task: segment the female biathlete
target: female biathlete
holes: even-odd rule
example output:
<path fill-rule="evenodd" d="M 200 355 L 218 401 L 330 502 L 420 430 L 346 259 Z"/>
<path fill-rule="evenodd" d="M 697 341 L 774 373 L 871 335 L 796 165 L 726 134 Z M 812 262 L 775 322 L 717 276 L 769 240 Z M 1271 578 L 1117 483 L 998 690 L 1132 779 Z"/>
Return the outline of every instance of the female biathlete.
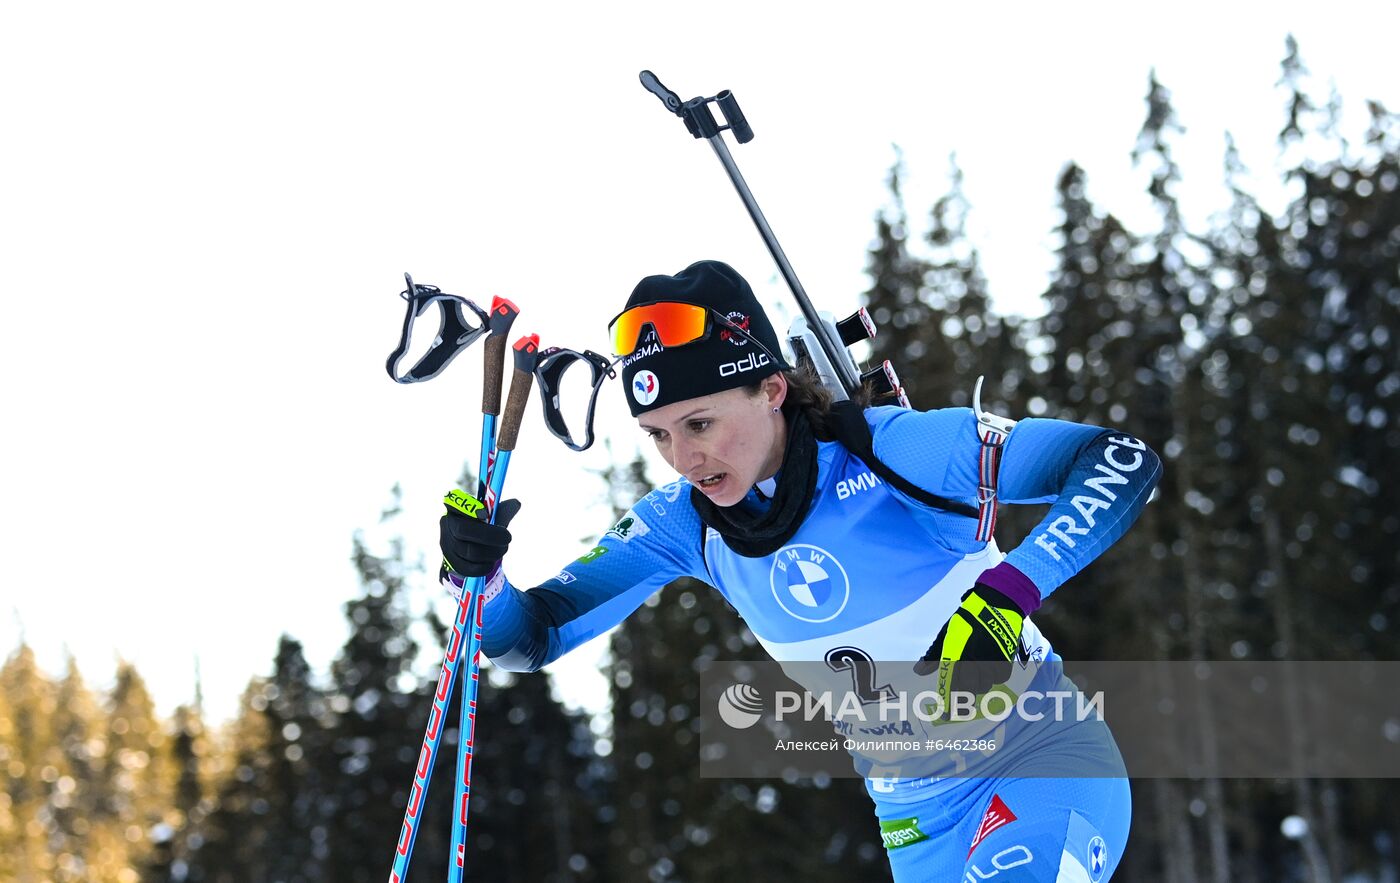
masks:
<path fill-rule="evenodd" d="M 947 695 L 959 685 L 954 664 L 997 663 L 999 688 L 1014 693 L 1066 684 L 1058 659 L 1029 617 L 1049 594 L 1114 542 L 1134 521 L 1158 480 L 1161 462 L 1146 445 L 1125 433 L 1052 419 L 1025 419 L 994 432 L 965 407 L 921 412 L 892 406 L 837 410 L 810 372 L 794 371 L 781 360 L 775 332 L 744 278 L 724 263 L 703 260 L 674 275 L 643 278 L 610 326 L 631 413 L 681 480 L 648 493 L 592 550 L 542 585 L 522 592 L 500 570 L 517 502 L 505 501 L 494 526 L 449 508 L 441 532 L 445 579 L 459 585 L 463 576 L 486 575 L 482 651 L 504 670 L 533 671 L 616 625 L 665 584 L 685 575 L 707 582 L 721 592 L 776 661 L 833 662 L 835 651 L 873 662 L 884 682 L 894 660 L 909 660 L 888 681 L 915 676 Z M 854 756 L 875 806 L 895 881 L 1101 881 L 1110 878 L 1127 841 L 1131 811 L 1129 785 L 1116 747 L 1102 721 L 1030 722 L 1013 717 L 994 731 L 1011 748 L 980 755 L 976 769 L 945 770 L 929 757 Z M 993 496 L 1003 502 L 1054 504 L 1026 540 L 1004 556 L 990 539 Z"/>

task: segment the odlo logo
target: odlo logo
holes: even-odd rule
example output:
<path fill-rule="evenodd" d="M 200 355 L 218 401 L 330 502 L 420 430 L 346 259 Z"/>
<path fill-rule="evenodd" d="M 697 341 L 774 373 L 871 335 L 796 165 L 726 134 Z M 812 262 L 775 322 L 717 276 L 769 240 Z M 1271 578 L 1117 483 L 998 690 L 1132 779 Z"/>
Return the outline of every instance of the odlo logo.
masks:
<path fill-rule="evenodd" d="M 640 405 L 647 406 L 654 402 L 659 395 L 659 379 L 655 373 L 649 370 L 641 370 L 632 379 L 631 391 L 634 398 Z"/>
<path fill-rule="evenodd" d="M 719 367 L 719 373 L 721 377 L 728 377 L 738 373 L 746 372 L 770 364 L 771 360 L 766 353 L 753 353 L 737 361 L 721 363 Z"/>
<path fill-rule="evenodd" d="M 978 863 L 972 864 L 965 876 L 963 883 L 974 883 L 999 877 L 1002 871 L 1014 869 L 1031 863 L 1035 859 L 1028 847 L 1019 844 L 1003 850 L 992 856 L 990 860 L 980 859 Z M 1008 882 L 1017 878 L 1007 877 Z M 988 862 L 990 867 L 985 867 Z"/>
<path fill-rule="evenodd" d="M 746 729 L 754 725 L 760 719 L 763 708 L 762 698 L 756 688 L 748 684 L 735 684 L 727 688 L 719 699 L 718 708 L 721 719 L 729 726 L 736 729 Z"/>

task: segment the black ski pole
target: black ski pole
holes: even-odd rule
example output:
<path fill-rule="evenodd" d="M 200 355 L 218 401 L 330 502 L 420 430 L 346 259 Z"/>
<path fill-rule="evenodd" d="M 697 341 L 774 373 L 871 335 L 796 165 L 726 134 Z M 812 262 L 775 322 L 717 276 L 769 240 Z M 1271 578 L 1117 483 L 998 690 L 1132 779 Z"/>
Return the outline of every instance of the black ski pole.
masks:
<path fill-rule="evenodd" d="M 866 331 L 864 335 L 847 333 L 845 329 L 833 329 L 817 312 L 735 162 L 720 133 L 731 130 L 740 144 L 753 139 L 753 133 L 732 92 L 725 89 L 712 98 L 697 97 L 683 103 L 676 94 L 665 87 L 650 70 L 640 72 L 642 85 L 661 100 L 668 110 L 682 118 L 692 136 L 708 141 L 728 175 L 795 298 L 809 329 L 817 338 L 829 366 L 815 365 L 820 375 L 827 368 L 839 387 L 842 399 L 852 397 L 862 386 L 862 377 L 845 351 L 848 343 L 841 338 L 852 337 L 851 342 L 873 336 L 874 330 L 867 317 L 860 320 Z M 720 126 L 709 108 L 711 102 L 718 105 L 727 124 Z M 853 316 L 840 324 L 847 325 L 857 317 Z M 885 368 L 883 372 L 887 375 L 893 370 Z M 815 361 L 816 354 L 808 354 Z"/>

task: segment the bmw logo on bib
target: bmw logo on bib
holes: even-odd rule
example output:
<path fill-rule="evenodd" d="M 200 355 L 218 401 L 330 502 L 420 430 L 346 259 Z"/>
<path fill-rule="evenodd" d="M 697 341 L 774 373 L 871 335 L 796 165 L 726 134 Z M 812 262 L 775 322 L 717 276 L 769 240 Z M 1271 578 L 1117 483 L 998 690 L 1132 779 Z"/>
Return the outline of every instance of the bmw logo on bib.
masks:
<path fill-rule="evenodd" d="M 1107 865 L 1108 855 L 1106 844 L 1102 837 L 1094 836 L 1088 846 L 1088 856 L 1089 863 L 1088 867 L 1093 883 L 1100 881 Z"/>
<path fill-rule="evenodd" d="M 783 610 L 798 620 L 817 623 L 830 621 L 840 614 L 849 600 L 850 588 L 848 576 L 839 561 L 819 547 L 803 544 L 796 544 L 782 548 L 775 556 L 770 574 L 770 582 L 775 599 Z"/>

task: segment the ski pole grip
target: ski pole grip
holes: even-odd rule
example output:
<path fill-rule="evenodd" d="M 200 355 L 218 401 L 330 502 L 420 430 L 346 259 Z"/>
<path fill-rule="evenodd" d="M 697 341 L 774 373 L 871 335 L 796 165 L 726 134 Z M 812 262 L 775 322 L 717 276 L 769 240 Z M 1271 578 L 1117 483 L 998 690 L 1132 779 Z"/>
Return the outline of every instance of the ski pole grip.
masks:
<path fill-rule="evenodd" d="M 538 335 L 533 334 L 520 338 L 514 345 L 514 371 L 497 439 L 497 446 L 499 451 L 513 451 L 531 390 L 538 351 Z"/>
<path fill-rule="evenodd" d="M 482 413 L 492 415 L 499 415 L 500 411 L 505 352 L 510 328 L 519 312 L 518 308 L 510 301 L 496 296 L 493 301 L 487 324 L 490 332 L 485 344 L 484 379 Z"/>

